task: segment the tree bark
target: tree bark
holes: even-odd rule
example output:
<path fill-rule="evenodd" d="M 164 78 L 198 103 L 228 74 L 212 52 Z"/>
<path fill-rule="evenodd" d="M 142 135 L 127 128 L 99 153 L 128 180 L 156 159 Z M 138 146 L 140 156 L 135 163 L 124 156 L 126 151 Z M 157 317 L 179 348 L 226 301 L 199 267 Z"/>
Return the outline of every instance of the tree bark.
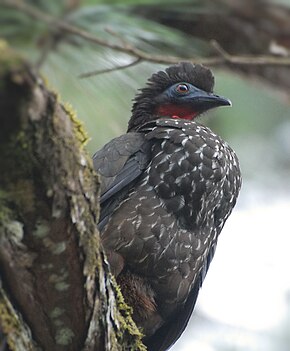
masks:
<path fill-rule="evenodd" d="M 14 350 L 87 350 L 145 350 L 141 343 L 141 335 L 135 326 L 130 316 L 130 310 L 125 304 L 114 280 L 111 276 L 101 246 L 97 229 L 98 215 L 98 176 L 94 173 L 91 161 L 84 148 L 85 134 L 70 107 L 61 104 L 57 95 L 47 89 L 43 79 L 1 42 L 0 51 L 0 156 L 1 162 L 0 189 L 0 325 L 7 348 Z"/>

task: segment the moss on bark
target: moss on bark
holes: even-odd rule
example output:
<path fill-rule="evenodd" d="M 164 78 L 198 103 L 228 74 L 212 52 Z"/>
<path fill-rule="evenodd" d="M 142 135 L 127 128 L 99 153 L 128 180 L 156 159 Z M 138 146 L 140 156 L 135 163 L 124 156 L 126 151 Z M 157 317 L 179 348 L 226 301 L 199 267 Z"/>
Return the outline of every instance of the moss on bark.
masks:
<path fill-rule="evenodd" d="M 12 350 L 102 350 L 145 350 L 141 343 L 141 335 L 131 319 L 129 310 L 124 303 L 114 280 L 110 275 L 101 247 L 97 227 L 99 207 L 98 200 L 99 180 L 93 169 L 91 160 L 84 148 L 87 136 L 71 107 L 62 105 L 56 95 L 47 89 L 46 85 L 28 64 L 24 62 L 5 45 L 0 43 L 0 109 L 1 113 L 0 146 L 1 169 L 0 186 L 0 268 L 1 277 L 0 306 L 0 325 L 9 345 Z"/>

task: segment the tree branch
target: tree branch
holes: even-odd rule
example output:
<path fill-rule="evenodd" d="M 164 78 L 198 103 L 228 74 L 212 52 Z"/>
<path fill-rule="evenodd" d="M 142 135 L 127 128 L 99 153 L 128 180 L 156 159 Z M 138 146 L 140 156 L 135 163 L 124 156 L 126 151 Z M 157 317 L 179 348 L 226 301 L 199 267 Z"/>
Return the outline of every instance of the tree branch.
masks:
<path fill-rule="evenodd" d="M 131 67 L 135 66 L 142 62 L 143 61 L 139 58 L 136 58 L 135 60 L 127 64 L 106 69 L 101 70 L 97 70 L 80 74 L 79 77 L 80 78 L 87 78 L 93 76 L 95 76 L 101 74 L 108 73 L 116 71 L 125 69 Z"/>
<path fill-rule="evenodd" d="M 256 56 L 252 56 L 248 55 L 246 56 L 232 55 L 227 52 L 216 40 L 211 40 L 210 43 L 212 47 L 216 50 L 224 60 L 224 63 L 227 63 L 239 65 L 249 65 L 276 66 L 289 66 L 290 64 L 290 58 L 288 57 L 281 57 L 264 55 Z"/>
<path fill-rule="evenodd" d="M 34 7 L 29 5 L 24 2 L 16 0 L 0 0 L 0 4 L 10 7 L 27 14 L 28 16 L 46 23 L 51 26 L 70 34 L 80 37 L 89 42 L 121 52 L 125 53 L 136 58 L 137 63 L 143 61 L 165 64 L 171 64 L 183 61 L 191 61 L 195 63 L 202 63 L 209 66 L 220 65 L 227 63 L 240 66 L 290 66 L 290 57 L 285 57 L 266 55 L 246 55 L 230 55 L 214 40 L 213 45 L 218 54 L 217 56 L 207 57 L 182 57 L 162 55 L 154 55 L 143 51 L 133 46 L 119 36 L 121 42 L 119 45 L 100 38 L 65 21 L 60 21 L 52 16 L 46 14 Z M 91 73 L 83 73 L 81 77 L 93 75 Z M 125 65 L 111 70 L 126 68 L 129 66 Z M 101 72 L 97 71 L 97 75 Z M 107 72 L 108 70 L 103 71 Z"/>

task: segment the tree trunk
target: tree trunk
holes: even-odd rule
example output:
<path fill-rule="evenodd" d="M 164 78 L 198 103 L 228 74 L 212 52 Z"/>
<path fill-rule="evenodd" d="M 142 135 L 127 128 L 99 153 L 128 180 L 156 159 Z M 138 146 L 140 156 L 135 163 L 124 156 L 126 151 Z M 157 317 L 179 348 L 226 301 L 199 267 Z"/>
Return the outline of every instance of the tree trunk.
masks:
<path fill-rule="evenodd" d="M 85 135 L 71 108 L 61 104 L 56 94 L 48 90 L 42 78 L 1 42 L 0 53 L 0 109 L 1 113 L 0 144 L 1 171 L 0 176 L 0 322 L 2 333 L 2 346 L 12 350 L 100 350 L 145 350 L 141 343 L 141 335 L 131 319 L 129 309 L 125 304 L 114 280 L 110 275 L 101 247 L 97 229 L 98 215 L 98 178 L 93 170 L 91 160 L 84 149 Z"/>

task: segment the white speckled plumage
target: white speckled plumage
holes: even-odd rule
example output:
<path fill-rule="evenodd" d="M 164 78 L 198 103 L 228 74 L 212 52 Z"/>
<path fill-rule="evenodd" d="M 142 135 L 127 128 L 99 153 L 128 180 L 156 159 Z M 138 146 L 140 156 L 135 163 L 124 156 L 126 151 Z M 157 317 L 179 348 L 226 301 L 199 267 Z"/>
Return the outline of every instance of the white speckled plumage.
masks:
<path fill-rule="evenodd" d="M 146 335 L 145 342 L 149 351 L 164 351 L 179 337 L 186 325 L 195 303 L 199 289 L 205 276 L 214 253 L 218 237 L 235 204 L 241 185 L 241 179 L 238 160 L 234 152 L 227 143 L 209 129 L 194 121 L 158 116 L 153 116 L 154 98 L 153 92 L 163 93 L 164 89 L 180 79 L 189 81 L 207 92 L 212 93 L 213 79 L 210 71 L 199 65 L 182 64 L 168 73 L 161 72 L 151 77 L 150 85 L 141 91 L 133 107 L 133 114 L 129 124 L 129 132 L 105 145 L 94 157 L 94 166 L 101 175 L 103 182 L 102 186 L 100 227 L 103 244 L 112 269 L 128 302 L 133 304 L 135 321 Z M 140 297 L 134 300 L 133 290 Z M 204 75 L 202 80 L 198 74 Z"/>

